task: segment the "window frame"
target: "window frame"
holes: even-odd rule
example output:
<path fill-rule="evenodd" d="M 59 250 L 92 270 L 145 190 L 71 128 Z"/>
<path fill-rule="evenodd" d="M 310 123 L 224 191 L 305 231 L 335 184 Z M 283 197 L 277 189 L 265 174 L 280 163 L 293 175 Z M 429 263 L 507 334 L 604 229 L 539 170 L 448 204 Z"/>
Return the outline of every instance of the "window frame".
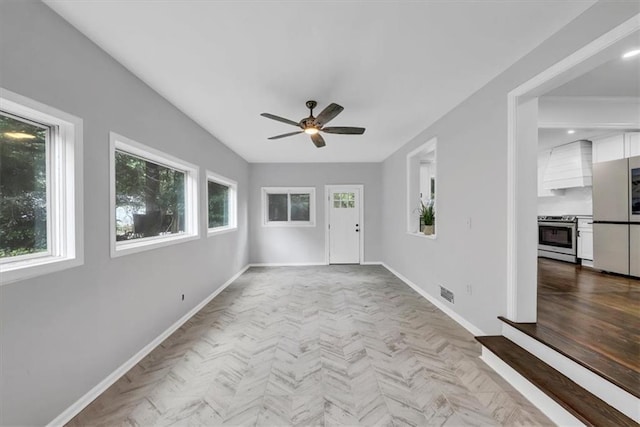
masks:
<path fill-rule="evenodd" d="M 81 118 L 0 87 L 0 102 L 2 111 L 38 125 L 49 128 L 49 136 L 45 146 L 46 168 L 47 252 L 21 255 L 0 260 L 0 286 L 38 276 L 79 266 L 84 263 L 83 217 L 83 122 Z"/>
<path fill-rule="evenodd" d="M 110 146 L 109 150 L 110 176 L 110 256 L 114 258 L 198 239 L 200 235 L 198 215 L 198 183 L 199 167 L 156 149 L 110 131 Z M 185 219 L 185 232 L 168 235 L 147 237 L 125 241 L 116 241 L 116 195 L 115 154 L 118 151 L 185 173 L 185 189 L 184 193 Z"/>
<path fill-rule="evenodd" d="M 262 187 L 262 227 L 316 227 L 316 196 L 315 187 Z M 287 221 L 269 221 L 268 216 L 268 194 L 287 194 Z M 309 194 L 309 221 L 291 221 L 291 210 L 290 195 L 293 194 Z"/>
<path fill-rule="evenodd" d="M 206 201 L 205 206 L 207 233 L 208 237 L 215 235 L 231 232 L 237 230 L 237 188 L 238 186 L 236 181 L 213 172 L 206 170 Z M 229 195 L 228 210 L 229 224 L 225 226 L 213 227 L 209 227 L 209 213 L 208 209 L 209 205 L 209 182 L 213 182 L 225 186 L 229 188 Z"/>
<path fill-rule="evenodd" d="M 433 177 L 437 186 L 439 181 L 438 174 L 439 173 L 438 160 L 437 137 L 433 137 L 413 150 L 408 153 L 406 157 L 406 191 L 407 201 L 406 210 L 407 214 L 406 233 L 414 236 L 421 237 L 433 240 L 437 240 L 438 230 L 437 226 L 433 235 L 426 235 L 419 230 L 415 230 L 415 225 L 420 222 L 419 216 L 417 212 L 419 205 L 414 193 L 411 191 L 416 187 L 415 176 L 417 174 L 417 188 L 420 189 L 420 168 L 419 155 L 433 151 L 434 155 L 435 172 Z M 437 206 L 438 192 L 434 192 L 433 206 L 435 211 Z M 417 165 L 417 171 L 415 170 Z"/>

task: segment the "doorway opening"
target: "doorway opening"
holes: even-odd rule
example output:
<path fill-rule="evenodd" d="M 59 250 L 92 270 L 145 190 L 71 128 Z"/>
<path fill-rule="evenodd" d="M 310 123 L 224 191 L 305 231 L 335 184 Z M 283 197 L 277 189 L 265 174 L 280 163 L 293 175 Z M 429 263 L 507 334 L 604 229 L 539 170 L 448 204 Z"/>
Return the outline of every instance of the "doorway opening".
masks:
<path fill-rule="evenodd" d="M 638 396 L 637 380 L 640 368 L 636 359 L 638 336 L 632 325 L 637 325 L 638 315 L 633 300 L 640 292 L 640 281 L 623 276 L 611 276 L 589 267 L 590 261 L 597 267 L 596 255 L 587 243 L 595 237 L 593 230 L 580 230 L 580 220 L 585 225 L 592 225 L 595 206 L 591 186 L 598 162 L 609 160 L 619 143 L 621 156 L 631 157 L 636 150 L 637 132 L 640 128 L 640 88 L 637 77 L 640 58 L 625 62 L 624 54 L 638 48 L 640 41 L 640 14 L 632 18 L 512 91 L 508 95 L 508 183 L 507 318 L 519 325 L 517 329 L 524 331 L 528 328 L 532 335 L 624 390 L 619 396 Z M 541 144 L 550 144 L 553 139 L 558 142 L 543 148 L 557 149 L 564 155 L 573 155 L 583 163 L 581 176 L 567 177 L 559 173 L 552 177 L 538 179 Z M 572 255 L 538 258 L 542 239 L 556 248 L 544 248 L 544 252 L 563 253 L 558 248 L 573 246 Z M 565 199 L 556 212 L 540 212 L 540 199 L 546 196 L 545 209 L 551 209 L 550 197 L 558 197 L 561 190 Z M 556 186 L 548 182 L 573 179 L 582 182 Z M 624 87 L 625 81 L 636 85 L 632 91 Z M 621 76 L 632 67 L 629 80 Z M 555 228 L 554 235 L 548 235 L 552 224 Z M 546 158 L 549 165 L 554 161 L 552 156 Z M 546 216 L 540 223 L 537 215 Z M 567 211 L 569 205 L 577 212 Z M 617 79 L 615 72 L 623 72 Z"/>

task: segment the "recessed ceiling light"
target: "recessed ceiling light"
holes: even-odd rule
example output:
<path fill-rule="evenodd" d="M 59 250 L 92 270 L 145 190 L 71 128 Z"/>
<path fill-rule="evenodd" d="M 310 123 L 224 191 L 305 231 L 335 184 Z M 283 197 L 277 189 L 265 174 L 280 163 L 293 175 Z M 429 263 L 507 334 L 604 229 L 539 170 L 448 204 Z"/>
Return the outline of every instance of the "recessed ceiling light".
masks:
<path fill-rule="evenodd" d="M 568 130 L 567 133 L 569 134 L 573 134 L 577 131 L 573 130 Z"/>
<path fill-rule="evenodd" d="M 625 53 L 622 57 L 626 59 L 636 56 L 640 54 L 640 49 L 636 49 Z"/>

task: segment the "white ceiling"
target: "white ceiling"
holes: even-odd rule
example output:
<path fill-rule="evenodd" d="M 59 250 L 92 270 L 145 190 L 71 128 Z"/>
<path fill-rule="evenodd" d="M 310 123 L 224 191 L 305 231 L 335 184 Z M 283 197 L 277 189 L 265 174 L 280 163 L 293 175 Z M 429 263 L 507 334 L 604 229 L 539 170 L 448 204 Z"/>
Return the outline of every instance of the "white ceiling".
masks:
<path fill-rule="evenodd" d="M 594 129 L 590 128 L 580 129 L 571 129 L 576 132 L 572 134 L 568 134 L 568 129 L 552 128 L 538 128 L 538 148 L 540 151 L 545 150 L 579 140 L 591 140 L 625 132 L 624 130 L 608 129 Z"/>
<path fill-rule="evenodd" d="M 45 3 L 204 128 L 250 162 L 370 162 L 381 161 L 593 4 L 594 1 L 513 0 L 509 1 L 284 1 L 128 0 L 45 0 Z M 328 146 L 317 150 L 305 134 L 269 142 L 266 137 L 297 130 L 291 126 L 258 116 L 264 111 L 297 121 L 308 114 L 304 104 L 309 98 L 319 101 L 316 113 L 333 101 L 346 108 L 330 125 L 367 127 L 364 136 L 324 135 Z"/>
<path fill-rule="evenodd" d="M 591 96 L 640 97 L 640 56 L 624 59 L 619 56 L 613 59 L 545 94 L 547 96 Z M 637 36 L 640 43 L 640 32 Z"/>

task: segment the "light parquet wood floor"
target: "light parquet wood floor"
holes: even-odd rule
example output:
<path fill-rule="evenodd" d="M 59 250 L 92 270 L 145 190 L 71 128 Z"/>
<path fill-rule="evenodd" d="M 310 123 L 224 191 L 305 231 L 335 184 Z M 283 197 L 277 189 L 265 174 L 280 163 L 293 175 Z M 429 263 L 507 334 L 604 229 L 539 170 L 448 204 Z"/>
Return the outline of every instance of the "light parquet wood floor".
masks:
<path fill-rule="evenodd" d="M 302 267 L 251 268 L 70 422 L 70 426 L 105 425 L 163 426 L 234 425 L 284 426 L 289 425 L 445 425 L 450 426 L 487 425 L 530 426 L 553 424 L 479 359 L 480 347 L 469 333 L 381 266 L 319 266 Z"/>

